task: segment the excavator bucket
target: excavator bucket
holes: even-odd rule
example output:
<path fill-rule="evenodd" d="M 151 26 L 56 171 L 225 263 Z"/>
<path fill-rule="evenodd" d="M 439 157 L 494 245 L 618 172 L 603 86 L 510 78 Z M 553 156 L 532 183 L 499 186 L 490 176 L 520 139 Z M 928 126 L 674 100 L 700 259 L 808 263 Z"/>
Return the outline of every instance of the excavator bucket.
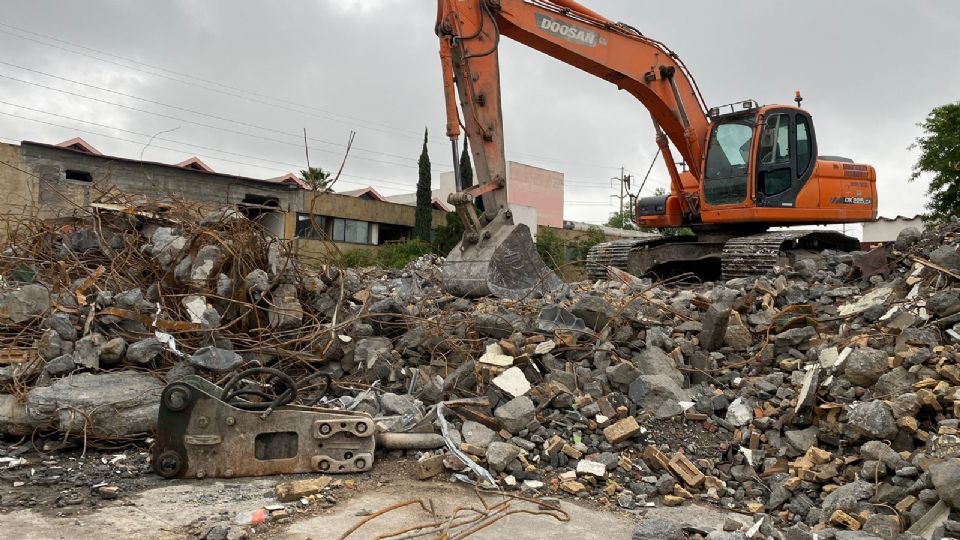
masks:
<path fill-rule="evenodd" d="M 463 297 L 495 296 L 507 299 L 517 300 L 559 288 L 563 282 L 543 263 L 536 249 L 528 225 L 504 222 L 486 227 L 484 231 L 490 233 L 488 238 L 483 238 L 477 243 L 461 241 L 447 257 L 442 270 L 443 287 L 449 293 Z"/>

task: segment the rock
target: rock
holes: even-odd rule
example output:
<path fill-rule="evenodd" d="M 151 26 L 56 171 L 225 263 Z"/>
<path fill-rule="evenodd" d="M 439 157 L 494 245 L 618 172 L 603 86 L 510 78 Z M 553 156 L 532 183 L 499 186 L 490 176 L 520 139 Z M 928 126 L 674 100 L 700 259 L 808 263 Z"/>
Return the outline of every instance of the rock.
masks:
<path fill-rule="evenodd" d="M 607 467 L 602 463 L 582 459 L 577 463 L 576 470 L 578 476 L 591 476 L 599 478 L 603 478 L 606 474 Z"/>
<path fill-rule="evenodd" d="M 801 259 L 794 263 L 793 268 L 804 280 L 811 281 L 815 279 L 817 275 L 818 267 L 817 261 L 814 259 Z"/>
<path fill-rule="evenodd" d="M 807 344 L 816 334 L 816 330 L 811 325 L 787 330 L 776 335 L 774 341 L 774 348 L 776 353 L 784 352 L 791 348 L 798 348 Z"/>
<path fill-rule="evenodd" d="M 59 376 L 67 374 L 75 370 L 77 367 L 72 354 L 66 354 L 47 361 L 46 365 L 44 369 L 52 376 Z"/>
<path fill-rule="evenodd" d="M 932 482 L 940 499 L 947 503 L 955 509 L 960 509 L 960 459 L 956 458 L 950 458 L 938 463 L 932 464 L 929 469 Z"/>
<path fill-rule="evenodd" d="M 880 376 L 877 380 L 870 388 L 874 396 L 899 396 L 912 391 L 912 384 L 916 382 L 916 376 L 903 367 L 899 366 Z"/>
<path fill-rule="evenodd" d="M 222 263 L 225 257 L 221 248 L 215 244 L 209 244 L 200 248 L 193 259 L 189 275 L 189 279 L 192 285 L 196 287 L 201 287 L 205 286 L 214 273 Z"/>
<path fill-rule="evenodd" d="M 504 392 L 511 398 L 515 398 L 525 394 L 530 391 L 531 385 L 521 369 L 517 367 L 511 367 L 493 379 L 490 383 Z"/>
<path fill-rule="evenodd" d="M 103 364 L 110 365 L 116 365 L 124 356 L 126 351 L 127 345 L 126 341 L 121 337 L 117 337 L 107 341 L 101 348 L 100 356 L 100 360 Z"/>
<path fill-rule="evenodd" d="M 850 354 L 845 363 L 844 368 L 844 374 L 849 381 L 857 386 L 869 387 L 875 383 L 886 371 L 888 367 L 887 358 L 887 354 L 883 351 L 867 347 L 859 347 Z"/>
<path fill-rule="evenodd" d="M 684 411 L 678 402 L 687 401 L 689 397 L 672 378 L 666 375 L 641 375 L 630 384 L 628 394 L 631 400 L 638 408 L 651 413 L 658 419 L 669 418 L 680 414 Z"/>
<path fill-rule="evenodd" d="M 898 427 L 896 421 L 889 407 L 880 400 L 866 402 L 862 402 L 851 405 L 847 423 L 847 427 L 851 429 L 854 434 L 866 439 L 891 439 L 898 433 Z"/>
<path fill-rule="evenodd" d="M 536 323 L 537 328 L 542 332 L 552 333 L 558 331 L 582 331 L 586 330 L 586 325 L 583 320 L 561 306 L 557 305 L 547 305 L 542 308 L 538 316 Z"/>
<path fill-rule="evenodd" d="M 500 421 L 504 428 L 511 433 L 516 434 L 525 429 L 529 423 L 535 419 L 536 415 L 536 409 L 532 401 L 526 396 L 521 396 L 511 400 L 495 409 L 495 417 Z"/>
<path fill-rule="evenodd" d="M 100 374 L 83 373 L 70 375 L 56 380 L 49 386 L 33 388 L 27 395 L 27 409 L 33 418 L 46 418 L 54 428 L 63 433 L 85 433 L 92 438 L 124 437 L 147 433 L 155 430 L 162 384 L 151 374 L 123 371 Z"/>
<path fill-rule="evenodd" d="M 180 251 L 186 246 L 187 240 L 185 237 L 174 234 L 173 229 L 168 227 L 159 227 L 154 232 L 151 238 L 151 250 L 154 256 L 165 270 L 169 270 L 171 265 L 175 260 L 179 260 Z"/>
<path fill-rule="evenodd" d="M 609 320 L 614 317 L 616 313 L 613 307 L 606 301 L 596 296 L 589 295 L 580 298 L 573 307 L 572 311 L 573 315 L 583 320 L 587 327 L 595 330 L 599 330 L 608 324 Z"/>
<path fill-rule="evenodd" d="M 725 420 L 734 426 L 739 427 L 743 426 L 750 422 L 753 418 L 753 410 L 750 404 L 744 401 L 743 397 L 738 397 L 728 406 Z"/>
<path fill-rule="evenodd" d="M 408 411 L 416 407 L 415 401 L 413 397 L 409 395 L 400 395 L 388 392 L 380 396 L 382 408 L 387 414 L 398 415 L 403 415 Z"/>
<path fill-rule="evenodd" d="M 255 269 L 245 276 L 244 281 L 244 285 L 253 300 L 259 300 L 263 294 L 267 292 L 270 288 L 270 278 L 266 271 L 259 269 Z"/>
<path fill-rule="evenodd" d="M 233 351 L 212 346 L 208 346 L 197 350 L 194 354 L 190 356 L 188 361 L 191 366 L 208 370 L 219 373 L 231 371 L 243 364 L 243 358 L 238 354 Z"/>
<path fill-rule="evenodd" d="M 636 358 L 637 367 L 641 375 L 648 375 L 669 376 L 679 387 L 683 382 L 683 376 L 677 367 L 673 359 L 658 348 L 648 348 Z"/>
<path fill-rule="evenodd" d="M 947 246 L 941 246 L 932 251 L 929 258 L 934 263 L 944 267 L 952 272 L 956 272 L 960 271 L 960 255 L 955 247 Z"/>
<path fill-rule="evenodd" d="M 704 315 L 701 322 L 703 327 L 699 337 L 701 346 L 707 351 L 713 351 L 721 347 L 724 340 L 731 312 L 729 308 L 721 307 L 713 303 L 707 310 Z"/>
<path fill-rule="evenodd" d="M 127 347 L 126 354 L 127 361 L 135 364 L 144 365 L 149 363 L 157 357 L 166 347 L 155 337 L 150 337 L 132 344 Z"/>
<path fill-rule="evenodd" d="M 383 337 L 370 337 L 358 341 L 355 348 L 353 357 L 356 366 L 364 370 L 371 369 L 379 362 L 390 357 L 390 352 L 392 349 L 392 343 L 390 339 Z"/>
<path fill-rule="evenodd" d="M 670 520 L 651 516 L 647 516 L 639 522 L 632 533 L 631 540 L 682 540 L 686 537 L 680 525 Z"/>
<path fill-rule="evenodd" d="M 932 314 L 938 317 L 945 317 L 960 312 L 960 295 L 953 289 L 947 289 L 936 293 L 926 301 L 926 307 Z"/>
<path fill-rule="evenodd" d="M 10 290 L 0 293 L 0 322 L 20 324 L 43 315 L 50 309 L 50 298 L 48 290 L 44 286 L 37 284 L 28 284 L 14 290 Z"/>
<path fill-rule="evenodd" d="M 77 331 L 67 314 L 56 313 L 49 316 L 43 321 L 43 327 L 56 331 L 59 336 L 64 340 L 69 341 L 76 341 L 78 337 Z"/>
<path fill-rule="evenodd" d="M 517 459 L 521 452 L 520 448 L 512 444 L 500 442 L 493 442 L 486 448 L 486 460 L 491 469 L 497 472 L 503 472 L 513 461 Z"/>
<path fill-rule="evenodd" d="M 302 323 L 303 315 L 303 309 L 298 299 L 298 291 L 295 285 L 286 283 L 277 286 L 272 292 L 270 296 L 270 305 L 268 313 L 268 320 L 271 328 L 282 329 L 298 328 Z"/>
<path fill-rule="evenodd" d="M 730 347 L 736 351 L 746 351 L 753 343 L 753 335 L 745 325 L 730 323 L 727 328 L 723 343 L 725 346 Z"/>
<path fill-rule="evenodd" d="M 825 497 L 821 507 L 827 516 L 832 514 L 850 501 L 856 502 L 868 499 L 874 495 L 875 488 L 873 483 L 861 480 L 842 485 Z"/>
<path fill-rule="evenodd" d="M 895 249 L 902 252 L 906 251 L 914 244 L 920 241 L 922 237 L 922 231 L 915 227 L 909 227 L 900 231 L 894 244 Z"/>
<path fill-rule="evenodd" d="M 789 445 L 796 451 L 796 455 L 802 454 L 812 447 L 816 446 L 817 440 L 817 427 L 811 427 L 801 430 L 789 430 L 784 433 L 784 437 Z"/>
<path fill-rule="evenodd" d="M 496 438 L 496 432 L 487 427 L 482 424 L 467 419 L 463 424 L 461 431 L 465 443 L 478 447 L 486 449 Z"/>
<path fill-rule="evenodd" d="M 50 329 L 42 333 L 37 345 L 37 351 L 42 359 L 49 360 L 55 358 L 64 354 L 64 341 L 60 335 L 54 330 Z"/>
<path fill-rule="evenodd" d="M 633 381 L 641 374 L 639 369 L 629 362 L 622 362 L 614 366 L 607 368 L 606 372 L 608 381 L 614 384 L 627 385 Z"/>
<path fill-rule="evenodd" d="M 75 362 L 79 365 L 89 369 L 97 369 L 100 365 L 100 355 L 105 342 L 105 337 L 98 333 L 93 333 L 78 340 L 75 345 L 74 358 Z"/>

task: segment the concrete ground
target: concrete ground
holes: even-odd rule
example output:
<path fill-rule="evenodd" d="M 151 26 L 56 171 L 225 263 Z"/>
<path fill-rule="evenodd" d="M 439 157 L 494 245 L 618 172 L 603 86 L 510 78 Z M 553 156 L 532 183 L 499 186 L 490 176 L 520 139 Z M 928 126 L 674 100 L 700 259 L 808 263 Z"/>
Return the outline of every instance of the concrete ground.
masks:
<path fill-rule="evenodd" d="M 180 481 L 142 492 L 126 500 L 80 517 L 64 517 L 28 510 L 19 510 L 0 517 L 3 530 L 21 539 L 107 540 L 111 538 L 166 539 L 185 538 L 185 526 L 196 520 L 221 514 L 232 519 L 237 513 L 276 503 L 271 494 L 275 479 L 246 479 L 231 481 Z M 413 498 L 431 501 L 439 512 L 446 512 L 455 507 L 481 507 L 476 494 L 470 487 L 464 485 L 402 480 L 374 489 L 364 490 L 326 510 L 319 510 L 291 522 L 273 526 L 255 538 L 278 538 L 284 540 L 317 540 L 336 539 L 367 515 L 395 503 Z M 590 508 L 565 500 L 561 506 L 572 518 L 565 523 L 546 516 L 520 514 L 509 516 L 472 536 L 470 540 L 491 540 L 498 539 L 531 540 L 551 537 L 612 540 L 629 538 L 635 524 L 641 517 Z M 746 517 L 724 513 L 715 508 L 706 506 L 685 506 L 673 508 L 650 508 L 646 515 L 664 517 L 704 527 L 719 528 L 727 515 L 747 523 Z M 425 522 L 430 517 L 417 507 L 407 507 L 379 517 L 353 534 L 349 539 L 370 539 L 382 533 Z"/>

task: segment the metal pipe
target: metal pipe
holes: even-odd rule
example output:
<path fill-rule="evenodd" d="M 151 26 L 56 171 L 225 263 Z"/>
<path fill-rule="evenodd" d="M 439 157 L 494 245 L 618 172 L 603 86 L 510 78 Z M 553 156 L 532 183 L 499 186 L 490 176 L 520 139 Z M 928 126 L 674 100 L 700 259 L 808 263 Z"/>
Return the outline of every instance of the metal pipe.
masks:
<path fill-rule="evenodd" d="M 433 433 L 387 433 L 385 432 L 376 434 L 376 444 L 378 448 L 397 450 L 428 450 L 440 448 L 445 446 L 445 441 L 441 435 Z"/>

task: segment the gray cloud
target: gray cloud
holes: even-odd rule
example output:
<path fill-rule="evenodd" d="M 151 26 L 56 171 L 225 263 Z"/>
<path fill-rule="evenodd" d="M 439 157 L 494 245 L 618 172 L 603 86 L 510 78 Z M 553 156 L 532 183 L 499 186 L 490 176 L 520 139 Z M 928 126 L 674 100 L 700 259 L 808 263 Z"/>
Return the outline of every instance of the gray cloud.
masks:
<path fill-rule="evenodd" d="M 422 0 L 348 0 L 277 3 L 231 0 L 162 2 L 110 1 L 74 2 L 36 1 L 10 3 L 0 19 L 3 23 L 173 71 L 162 71 L 0 26 L 0 60 L 120 92 L 275 130 L 267 131 L 203 117 L 0 65 L 0 74 L 171 116 L 282 141 L 266 140 L 112 106 L 0 78 L 1 100 L 147 135 L 173 129 L 160 137 L 189 144 L 159 141 L 144 149 L 147 138 L 1 105 L 0 111 L 69 126 L 63 128 L 0 115 L 0 137 L 56 142 L 79 134 L 107 153 L 173 162 L 197 153 L 218 171 L 273 177 L 303 167 L 302 128 L 313 138 L 310 160 L 327 168 L 337 168 L 349 130 L 357 130 L 356 148 L 346 166 L 343 188 L 372 184 L 386 194 L 413 190 L 423 127 L 430 127 L 434 172 L 449 170 L 436 37 L 432 33 L 435 3 Z M 916 155 L 906 148 L 919 133 L 915 125 L 934 107 L 960 98 L 960 70 L 955 69 L 960 6 L 951 0 L 903 2 L 889 0 L 721 2 L 701 0 L 679 4 L 594 0 L 590 8 L 629 23 L 674 48 L 693 71 L 710 105 L 753 97 L 762 103 L 791 102 L 794 90 L 802 90 L 815 120 L 821 150 L 877 166 L 882 215 L 915 213 L 923 206 L 923 186 L 905 183 Z M 568 218 L 600 222 L 609 214 L 610 179 L 622 165 L 638 175 L 645 172 L 656 150 L 648 114 L 628 94 L 516 43 L 504 41 L 501 49 L 507 148 L 511 158 L 567 173 Z M 659 164 L 651 174 L 650 188 L 667 184 L 665 170 Z M 223 149 L 239 156 L 199 149 L 195 146 Z M 110 60 L 102 62 L 64 49 Z"/>

